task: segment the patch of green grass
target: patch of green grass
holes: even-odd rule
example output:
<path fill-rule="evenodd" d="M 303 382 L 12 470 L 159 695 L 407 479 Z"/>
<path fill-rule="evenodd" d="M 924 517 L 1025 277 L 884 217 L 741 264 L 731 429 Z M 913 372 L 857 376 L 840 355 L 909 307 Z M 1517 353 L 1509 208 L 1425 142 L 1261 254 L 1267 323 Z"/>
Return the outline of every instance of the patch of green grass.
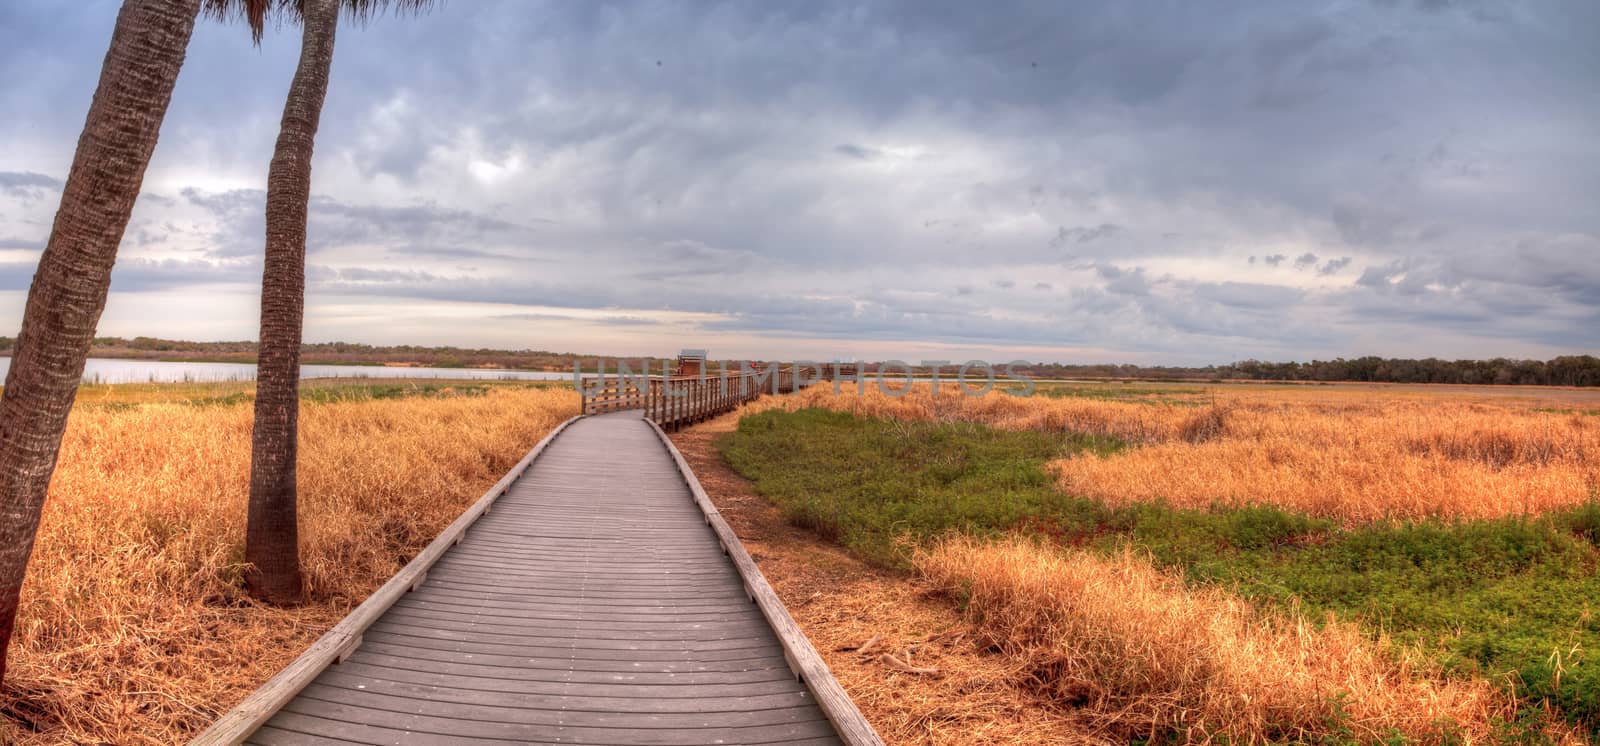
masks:
<path fill-rule="evenodd" d="M 1600 416 L 1600 409 L 1580 409 L 1547 407 L 1533 408 L 1533 412 L 1552 414 L 1574 414 L 1584 416 Z"/>
<path fill-rule="evenodd" d="M 1330 614 L 1424 651 L 1448 668 L 1508 683 L 1531 711 L 1548 703 L 1593 734 L 1600 726 L 1600 552 L 1600 502 L 1553 515 L 1447 524 L 1436 522 L 1375 525 L 1351 529 L 1266 506 L 1198 511 L 1148 504 L 1116 509 L 1059 492 L 1043 465 L 1053 458 L 1107 456 L 1124 447 L 1113 440 L 1074 435 L 1000 431 L 975 425 L 896 423 L 819 410 L 750 415 L 718 443 L 726 459 L 796 523 L 831 538 L 872 562 L 905 568 L 912 544 L 954 529 L 982 535 L 1014 531 L 1033 533 L 1063 545 L 1109 552 L 1131 543 L 1195 583 L 1222 585 L 1273 607 L 1297 607 L 1314 620 Z"/>
<path fill-rule="evenodd" d="M 1113 441 L 1085 436 L 1003 432 L 972 425 L 930 425 L 869 420 L 818 408 L 788 415 L 772 412 L 742 419 L 736 433 L 722 442 L 724 454 L 737 470 L 755 479 L 761 492 L 774 498 L 793 522 L 835 540 L 877 563 L 904 567 L 908 558 L 896 542 L 904 534 L 920 539 L 955 528 L 978 533 L 1001 531 L 1043 515 L 1060 520 L 1070 531 L 1099 524 L 1102 512 L 1095 504 L 1059 494 L 1041 465 L 1049 459 L 1084 452 L 1110 452 L 1121 446 Z"/>
<path fill-rule="evenodd" d="M 253 392 L 240 391 L 222 395 L 189 399 L 182 402 L 187 405 L 197 407 L 228 407 L 253 402 L 254 398 Z"/>
<path fill-rule="evenodd" d="M 396 399 L 414 397 L 441 398 L 481 396 L 487 393 L 490 387 L 484 384 L 468 383 L 436 384 L 394 383 L 363 382 L 359 383 L 306 387 L 301 389 L 301 402 L 306 403 L 324 403 L 352 401 Z"/>
<path fill-rule="evenodd" d="M 1201 388 L 1128 383 L 1102 383 L 1068 384 L 1043 382 L 1034 384 L 1032 395 L 1050 398 L 1081 398 L 1108 401 L 1186 406 L 1194 406 L 1202 403 L 1200 399 L 1207 391 Z M 1024 384 L 1000 383 L 995 386 L 999 390 L 1020 393 L 1027 388 Z"/>
<path fill-rule="evenodd" d="M 433 398 L 473 397 L 484 396 L 491 390 L 506 389 L 537 389 L 561 387 L 571 387 L 570 383 L 558 381 L 517 382 L 479 380 L 471 381 L 403 381 L 367 379 L 357 382 L 325 381 L 315 385 L 306 385 L 301 387 L 301 401 L 311 403 L 395 399 L 414 397 Z"/>
<path fill-rule="evenodd" d="M 1118 385 L 1112 384 L 1090 385 L 1055 384 L 1044 383 L 1038 386 L 1036 394 L 1052 397 L 1071 397 L 1105 399 L 1125 399 L 1159 397 L 1188 396 L 1200 395 L 1206 393 L 1204 389 L 1189 387 L 1173 387 L 1142 385 Z"/>
<path fill-rule="evenodd" d="M 75 403 L 74 407 L 80 407 L 89 410 L 109 411 L 116 412 L 137 409 L 138 405 L 134 403 L 117 401 L 97 402 L 92 401 L 79 404 Z"/>

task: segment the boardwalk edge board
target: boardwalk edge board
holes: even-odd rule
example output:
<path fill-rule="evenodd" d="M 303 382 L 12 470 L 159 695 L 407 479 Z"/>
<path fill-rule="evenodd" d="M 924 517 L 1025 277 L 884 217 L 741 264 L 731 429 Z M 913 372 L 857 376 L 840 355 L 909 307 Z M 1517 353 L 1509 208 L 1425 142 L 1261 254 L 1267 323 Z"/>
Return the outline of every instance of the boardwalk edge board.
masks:
<path fill-rule="evenodd" d="M 768 582 L 740 540 L 711 501 L 686 461 L 662 428 L 647 417 L 647 422 L 670 454 L 695 500 L 745 584 L 745 589 L 771 626 L 783 648 L 786 660 L 793 671 L 814 695 L 818 705 L 847 746 L 883 746 L 883 742 L 839 683 Z"/>
<path fill-rule="evenodd" d="M 230 746 L 241 743 L 297 695 L 328 667 L 345 659 L 360 646 L 364 632 L 398 601 L 422 582 L 428 571 L 466 532 L 469 527 L 521 476 L 555 438 L 569 426 L 586 415 L 579 414 L 561 423 L 549 433 L 516 465 L 396 574 L 292 662 L 193 740 L 190 746 Z"/>

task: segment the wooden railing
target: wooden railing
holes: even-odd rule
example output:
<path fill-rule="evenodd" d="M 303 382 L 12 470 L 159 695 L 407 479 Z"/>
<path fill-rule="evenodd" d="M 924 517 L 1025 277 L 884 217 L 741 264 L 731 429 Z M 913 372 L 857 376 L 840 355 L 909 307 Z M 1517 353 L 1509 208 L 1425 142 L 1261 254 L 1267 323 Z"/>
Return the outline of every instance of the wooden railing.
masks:
<path fill-rule="evenodd" d="M 583 379 L 581 383 L 582 409 L 583 414 L 598 414 L 615 411 L 644 408 L 646 395 L 645 390 L 639 385 L 647 380 L 644 376 L 618 376 L 614 375 Z"/>
<path fill-rule="evenodd" d="M 646 399 L 644 416 L 666 430 L 675 430 L 731 410 L 766 393 L 791 393 L 817 381 L 816 369 L 789 366 L 777 370 L 736 374 L 711 374 L 651 379 Z"/>
<path fill-rule="evenodd" d="M 798 368 L 791 366 L 768 371 L 715 373 L 680 376 L 604 376 L 582 380 L 583 414 L 594 414 L 642 408 L 644 417 L 653 421 L 665 430 L 674 430 L 731 410 L 766 393 L 790 393 L 818 381 L 818 370 L 810 367 Z"/>
<path fill-rule="evenodd" d="M 644 416 L 666 430 L 675 430 L 682 427 L 734 409 L 744 403 L 758 398 L 763 392 L 754 376 L 686 376 L 651 379 L 645 402 Z"/>

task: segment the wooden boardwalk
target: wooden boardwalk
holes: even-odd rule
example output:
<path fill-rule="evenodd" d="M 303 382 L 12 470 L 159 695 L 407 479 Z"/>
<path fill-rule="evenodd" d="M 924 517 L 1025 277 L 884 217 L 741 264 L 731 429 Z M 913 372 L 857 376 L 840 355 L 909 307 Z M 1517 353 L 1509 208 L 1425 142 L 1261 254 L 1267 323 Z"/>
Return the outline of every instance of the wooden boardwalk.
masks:
<path fill-rule="evenodd" d="M 465 532 L 441 544 L 423 575 L 415 572 L 389 603 L 340 637 L 333 632 L 307 655 L 319 659 L 287 670 L 195 743 L 319 744 L 415 744 L 561 743 L 565 744 L 880 743 L 776 600 L 664 435 L 636 411 L 573 420 L 525 462 L 527 469 L 473 520 L 458 521 Z"/>

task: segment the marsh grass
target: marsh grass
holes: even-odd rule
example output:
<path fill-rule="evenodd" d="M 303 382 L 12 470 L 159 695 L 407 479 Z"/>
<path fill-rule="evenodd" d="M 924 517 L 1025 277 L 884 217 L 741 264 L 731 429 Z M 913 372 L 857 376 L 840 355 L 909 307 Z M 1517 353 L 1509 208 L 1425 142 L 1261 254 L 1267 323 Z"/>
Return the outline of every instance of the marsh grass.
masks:
<path fill-rule="evenodd" d="M 1186 397 L 1181 405 L 1121 397 L 1121 387 L 1063 389 L 1063 396 L 964 396 L 946 387 L 935 397 L 925 383 L 895 397 L 870 388 L 860 395 L 848 387 L 836 394 L 826 385 L 759 402 L 754 409 L 817 407 L 900 422 L 974 423 L 1004 430 L 1111 438 L 1131 446 L 1105 458 L 1081 458 L 1071 453 L 1050 462 L 1050 471 L 1064 491 L 1116 505 L 1162 502 L 1183 507 L 1271 505 L 1353 526 L 1374 521 L 1438 519 L 1446 521 L 1536 515 L 1583 505 L 1600 489 L 1600 420 L 1577 412 L 1551 412 L 1551 404 L 1593 400 L 1596 393 L 1562 390 L 1511 397 L 1502 391 L 1381 389 L 1293 386 L 1214 387 Z M 1166 398 L 1178 395 L 1162 387 L 1130 387 Z"/>
<path fill-rule="evenodd" d="M 1590 661 L 1589 651 L 1600 650 L 1600 630 L 1591 599 L 1600 598 L 1600 554 L 1593 543 L 1600 528 L 1600 503 L 1590 501 L 1546 514 L 1444 522 L 1381 520 L 1352 525 L 1266 505 L 1183 508 L 1160 502 L 1109 503 L 1063 492 L 1047 465 L 1063 458 L 1116 460 L 1131 448 L 1110 438 L 1029 430 L 1003 430 L 966 423 L 876 419 L 816 408 L 793 411 L 752 412 L 719 445 L 729 462 L 790 517 L 877 563 L 913 569 L 917 553 L 952 533 L 986 540 L 1021 535 L 1062 551 L 1112 557 L 1131 548 L 1196 586 L 1227 589 L 1277 612 L 1359 626 L 1371 640 L 1388 639 L 1400 650 L 1414 650 L 1453 675 L 1485 679 L 1521 699 L 1524 716 L 1549 707 L 1590 731 L 1600 726 L 1600 661 Z"/>
<path fill-rule="evenodd" d="M 1349 624 L 1314 625 L 1291 613 L 1262 611 L 1219 589 L 1191 587 L 1127 550 L 1104 555 L 1054 552 L 1022 537 L 989 543 L 960 536 L 939 542 L 915 556 L 917 569 L 938 588 L 959 598 L 969 616 L 1004 654 L 1024 662 L 1033 687 L 1110 736 L 1126 740 L 1232 743 L 1408 742 L 1438 744 L 1488 741 L 1510 712 L 1506 698 L 1486 682 L 1443 678 L 1430 665 L 1399 658 Z"/>

